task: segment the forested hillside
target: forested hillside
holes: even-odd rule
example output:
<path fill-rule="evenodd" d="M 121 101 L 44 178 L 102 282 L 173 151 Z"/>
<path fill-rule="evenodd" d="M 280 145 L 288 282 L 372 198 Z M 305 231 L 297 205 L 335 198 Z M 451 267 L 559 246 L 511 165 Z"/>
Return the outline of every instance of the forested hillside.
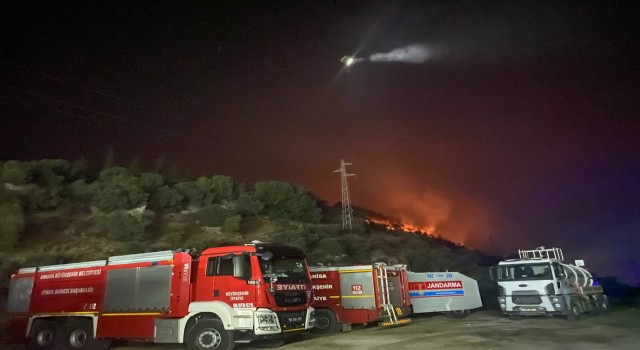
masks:
<path fill-rule="evenodd" d="M 367 219 L 368 212 L 363 209 L 356 210 L 353 231 L 342 230 L 340 208 L 328 206 L 309 191 L 301 187 L 278 181 L 263 181 L 247 186 L 227 176 L 217 175 L 195 179 L 183 177 L 159 164 L 153 168 L 143 171 L 135 163 L 128 167 L 111 166 L 108 161 L 100 170 L 94 170 L 84 161 L 67 162 L 56 158 L 27 162 L 9 160 L 0 162 L 0 255 L 2 285 L 6 286 L 9 274 L 18 267 L 101 259 L 111 255 L 180 248 L 202 249 L 228 243 L 245 243 L 254 239 L 291 244 L 303 248 L 307 253 L 310 264 L 349 264 L 381 261 L 407 264 L 412 271 L 433 271 L 444 270 L 459 271 L 478 279 L 483 287 L 490 288 L 477 253 L 438 237 L 427 236 L 419 232 L 410 233 L 373 223 Z"/>

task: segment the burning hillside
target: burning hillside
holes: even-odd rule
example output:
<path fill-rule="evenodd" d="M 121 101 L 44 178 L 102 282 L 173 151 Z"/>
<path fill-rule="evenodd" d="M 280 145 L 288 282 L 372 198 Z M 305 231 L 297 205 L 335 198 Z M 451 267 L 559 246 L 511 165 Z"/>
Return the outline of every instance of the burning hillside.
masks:
<path fill-rule="evenodd" d="M 381 216 L 370 216 L 365 219 L 367 223 L 383 226 L 388 230 L 399 230 L 410 233 L 417 232 L 427 235 L 432 236 L 435 234 L 435 228 L 431 227 L 427 228 L 423 228 L 419 227 L 409 224 L 403 223 L 399 220 L 388 218 Z"/>

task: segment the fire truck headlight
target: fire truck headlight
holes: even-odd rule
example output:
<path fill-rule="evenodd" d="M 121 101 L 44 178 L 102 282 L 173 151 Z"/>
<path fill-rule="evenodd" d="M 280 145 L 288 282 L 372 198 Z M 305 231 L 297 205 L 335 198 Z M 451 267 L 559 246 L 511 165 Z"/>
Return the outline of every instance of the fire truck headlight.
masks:
<path fill-rule="evenodd" d="M 315 311 L 311 311 L 309 317 L 309 327 L 315 327 L 316 319 L 315 315 Z"/>
<path fill-rule="evenodd" d="M 502 303 L 500 305 L 501 309 L 505 309 L 506 308 L 506 304 Z"/>
<path fill-rule="evenodd" d="M 558 303 L 559 299 L 558 297 L 552 297 L 551 299 L 553 303 Z"/>
<path fill-rule="evenodd" d="M 556 309 L 561 309 L 562 307 L 562 305 L 558 303 L 554 304 L 554 305 Z"/>
<path fill-rule="evenodd" d="M 261 315 L 257 315 L 258 324 L 258 328 L 262 330 L 274 331 L 279 330 L 279 327 L 277 321 L 276 316 L 272 314 L 259 314 Z"/>
<path fill-rule="evenodd" d="M 502 297 L 499 297 L 498 300 L 500 304 L 504 304 L 506 302 L 506 298 Z"/>

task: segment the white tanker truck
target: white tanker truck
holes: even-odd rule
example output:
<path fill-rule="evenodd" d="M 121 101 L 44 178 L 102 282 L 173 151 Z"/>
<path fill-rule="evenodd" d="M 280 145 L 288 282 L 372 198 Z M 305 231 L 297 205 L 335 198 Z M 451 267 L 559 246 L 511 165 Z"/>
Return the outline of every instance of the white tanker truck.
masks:
<path fill-rule="evenodd" d="M 575 265 L 563 263 L 564 258 L 561 248 L 547 249 L 540 247 L 533 250 L 519 250 L 519 259 L 506 260 L 491 268 L 491 278 L 497 282 L 499 290 L 499 305 L 504 314 L 514 318 L 522 316 L 533 316 L 544 315 L 548 316 L 563 315 L 569 320 L 576 320 L 580 314 L 588 312 L 592 314 L 597 314 L 606 312 L 608 308 L 608 301 L 601 286 L 594 282 L 592 275 L 584 267 L 583 260 L 577 260 Z"/>

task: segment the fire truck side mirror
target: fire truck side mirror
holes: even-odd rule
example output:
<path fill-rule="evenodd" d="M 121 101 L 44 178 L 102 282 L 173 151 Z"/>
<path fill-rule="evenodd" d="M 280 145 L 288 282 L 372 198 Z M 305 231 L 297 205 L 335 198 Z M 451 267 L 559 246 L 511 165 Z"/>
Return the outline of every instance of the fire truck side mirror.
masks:
<path fill-rule="evenodd" d="M 498 266 L 493 266 L 489 268 L 489 272 L 491 281 L 496 281 L 497 279 L 497 272 Z"/>
<path fill-rule="evenodd" d="M 232 258 L 233 260 L 233 276 L 240 279 L 249 280 L 251 277 L 251 270 L 249 256 L 245 254 L 240 255 L 236 255 Z"/>

